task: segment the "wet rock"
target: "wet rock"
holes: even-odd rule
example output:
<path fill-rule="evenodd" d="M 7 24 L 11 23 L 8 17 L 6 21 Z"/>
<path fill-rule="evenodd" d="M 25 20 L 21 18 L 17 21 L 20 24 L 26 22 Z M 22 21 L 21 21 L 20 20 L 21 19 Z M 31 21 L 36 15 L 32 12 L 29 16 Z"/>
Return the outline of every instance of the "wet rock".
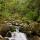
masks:
<path fill-rule="evenodd" d="M 0 39 L 3 38 L 0 34 Z"/>
<path fill-rule="evenodd" d="M 7 39 L 3 38 L 0 34 L 0 40 L 5 40 Z"/>
<path fill-rule="evenodd" d="M 11 37 L 12 35 L 11 36 L 11 31 L 8 31 L 6 35 L 6 37 Z"/>
<path fill-rule="evenodd" d="M 9 40 L 7 37 L 6 40 Z"/>
<path fill-rule="evenodd" d="M 36 36 L 33 36 L 32 40 L 40 40 L 40 37 Z"/>

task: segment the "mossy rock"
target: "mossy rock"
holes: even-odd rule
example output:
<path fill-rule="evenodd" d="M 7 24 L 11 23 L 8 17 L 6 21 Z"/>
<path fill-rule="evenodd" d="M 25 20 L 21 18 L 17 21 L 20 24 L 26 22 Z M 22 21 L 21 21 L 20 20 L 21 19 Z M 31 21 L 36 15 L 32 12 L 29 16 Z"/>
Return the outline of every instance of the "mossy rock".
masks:
<path fill-rule="evenodd" d="M 5 24 L 1 24 L 0 29 L 0 33 L 2 36 L 6 35 L 6 34 L 10 29 L 10 27 Z"/>

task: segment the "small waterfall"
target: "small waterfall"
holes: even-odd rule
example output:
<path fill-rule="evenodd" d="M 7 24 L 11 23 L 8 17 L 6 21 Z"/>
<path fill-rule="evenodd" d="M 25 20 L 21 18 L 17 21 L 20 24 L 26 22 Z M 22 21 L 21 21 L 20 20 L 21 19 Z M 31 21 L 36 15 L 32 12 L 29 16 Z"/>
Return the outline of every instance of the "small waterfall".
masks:
<path fill-rule="evenodd" d="M 19 27 L 16 26 L 16 32 L 19 32 Z"/>
<path fill-rule="evenodd" d="M 10 40 L 27 40 L 26 35 L 23 33 L 19 32 L 19 27 L 16 27 L 16 32 L 11 32 L 12 37 L 7 38 Z"/>

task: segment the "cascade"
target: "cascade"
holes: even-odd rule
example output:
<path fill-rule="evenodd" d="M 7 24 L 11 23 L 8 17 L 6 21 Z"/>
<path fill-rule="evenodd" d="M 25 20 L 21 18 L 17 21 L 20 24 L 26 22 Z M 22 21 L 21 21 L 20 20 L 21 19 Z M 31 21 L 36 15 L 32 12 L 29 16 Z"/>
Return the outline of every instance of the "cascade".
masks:
<path fill-rule="evenodd" d="M 12 37 L 8 37 L 9 40 L 27 40 L 27 38 L 25 34 L 21 32 L 19 32 L 19 27 L 16 26 L 16 32 L 11 32 Z"/>

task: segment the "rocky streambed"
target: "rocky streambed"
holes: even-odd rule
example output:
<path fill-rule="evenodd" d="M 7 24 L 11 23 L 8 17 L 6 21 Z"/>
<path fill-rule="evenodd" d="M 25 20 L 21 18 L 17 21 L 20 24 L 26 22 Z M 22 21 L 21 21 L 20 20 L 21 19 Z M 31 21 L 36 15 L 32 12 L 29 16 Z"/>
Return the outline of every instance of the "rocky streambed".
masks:
<path fill-rule="evenodd" d="M 28 38 L 28 40 L 40 40 L 40 23 L 34 22 L 29 22 L 25 23 L 21 22 L 22 23 L 14 21 L 8 21 L 10 22 L 5 21 L 4 23 L 0 24 L 0 33 L 1 37 L 0 35 L 0 40 L 9 40 L 4 38 L 5 36 L 6 38 L 9 34 L 10 37 L 9 33 L 7 36 L 8 31 L 15 31 L 15 26 L 21 27 L 19 29 L 20 32 L 26 33 L 26 34 Z"/>

